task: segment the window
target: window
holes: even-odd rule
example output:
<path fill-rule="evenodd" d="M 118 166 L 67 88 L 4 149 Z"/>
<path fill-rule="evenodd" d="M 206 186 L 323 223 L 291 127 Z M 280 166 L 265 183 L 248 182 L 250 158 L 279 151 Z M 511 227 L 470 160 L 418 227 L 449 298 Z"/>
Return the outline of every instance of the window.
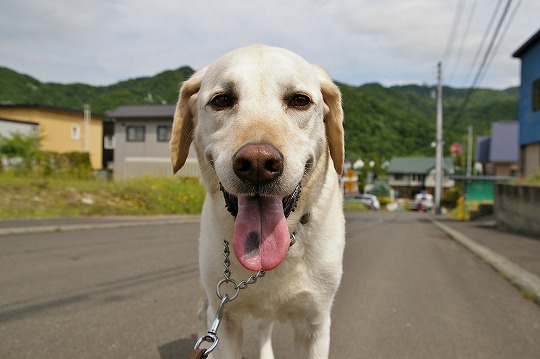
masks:
<path fill-rule="evenodd" d="M 412 180 L 415 181 L 420 182 L 424 182 L 425 180 L 425 175 L 419 174 L 413 174 L 412 176 Z"/>
<path fill-rule="evenodd" d="M 104 149 L 114 149 L 115 147 L 115 139 L 114 135 L 107 135 L 105 136 L 104 137 Z"/>
<path fill-rule="evenodd" d="M 532 100 L 533 110 L 534 111 L 540 110 L 540 79 L 537 79 L 537 80 L 533 82 Z"/>
<path fill-rule="evenodd" d="M 157 141 L 160 142 L 169 142 L 171 138 L 172 126 L 173 125 L 159 125 L 161 126 L 157 126 Z"/>
<path fill-rule="evenodd" d="M 71 138 L 74 140 L 79 140 L 80 136 L 80 126 L 76 124 L 75 124 L 71 126 Z"/>
<path fill-rule="evenodd" d="M 126 129 L 126 141 L 131 142 L 144 142 L 145 140 L 145 126 L 140 125 L 142 126 L 127 126 Z"/>
<path fill-rule="evenodd" d="M 403 174 L 394 174 L 394 179 L 396 180 L 400 180 L 400 181 L 404 179 Z"/>

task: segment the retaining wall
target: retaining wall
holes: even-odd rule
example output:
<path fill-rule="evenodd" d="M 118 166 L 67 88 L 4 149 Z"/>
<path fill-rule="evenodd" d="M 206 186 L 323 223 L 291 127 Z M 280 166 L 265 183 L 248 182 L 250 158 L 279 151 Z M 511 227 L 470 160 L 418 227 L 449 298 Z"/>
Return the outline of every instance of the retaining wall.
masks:
<path fill-rule="evenodd" d="M 505 183 L 496 183 L 494 190 L 494 208 L 495 218 L 498 226 L 512 230 L 525 233 L 540 238 L 540 185 L 515 184 Z"/>

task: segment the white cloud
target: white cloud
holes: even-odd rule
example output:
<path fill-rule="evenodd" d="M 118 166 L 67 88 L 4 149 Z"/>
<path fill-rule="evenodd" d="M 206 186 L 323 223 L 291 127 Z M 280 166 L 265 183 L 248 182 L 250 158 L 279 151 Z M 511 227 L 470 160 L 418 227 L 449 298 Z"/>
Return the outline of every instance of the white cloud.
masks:
<path fill-rule="evenodd" d="M 4 4 L 0 16 L 0 64 L 31 75 L 44 81 L 79 82 L 94 84 L 108 84 L 138 76 L 147 76 L 184 65 L 200 68 L 230 49 L 254 43 L 264 43 L 285 47 L 326 68 L 336 80 L 354 85 L 370 82 L 381 82 L 385 84 L 435 82 L 435 65 L 443 56 L 459 0 L 346 0 L 338 1 L 304 0 L 290 1 L 232 0 L 228 1 L 128 0 L 100 0 L 88 2 L 20 0 Z M 513 52 L 539 29 L 537 19 L 540 12 L 540 2 L 523 1 L 481 86 L 500 87 L 519 84 L 519 60 L 510 58 Z M 445 79 L 455 86 L 467 86 L 465 79 L 495 4 L 493 0 L 477 0 L 467 38 L 462 47 L 460 60 L 456 61 L 472 2 L 466 1 L 451 55 L 444 63 Z"/>

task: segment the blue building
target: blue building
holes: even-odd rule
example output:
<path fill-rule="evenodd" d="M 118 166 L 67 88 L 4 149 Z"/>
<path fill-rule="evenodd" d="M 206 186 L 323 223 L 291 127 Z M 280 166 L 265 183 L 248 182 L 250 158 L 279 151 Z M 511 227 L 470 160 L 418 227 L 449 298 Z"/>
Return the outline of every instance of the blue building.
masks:
<path fill-rule="evenodd" d="M 521 81 L 519 105 L 519 122 L 520 162 L 521 174 L 526 177 L 532 175 L 536 170 L 540 169 L 540 29 L 516 51 L 512 56 L 521 59 Z"/>

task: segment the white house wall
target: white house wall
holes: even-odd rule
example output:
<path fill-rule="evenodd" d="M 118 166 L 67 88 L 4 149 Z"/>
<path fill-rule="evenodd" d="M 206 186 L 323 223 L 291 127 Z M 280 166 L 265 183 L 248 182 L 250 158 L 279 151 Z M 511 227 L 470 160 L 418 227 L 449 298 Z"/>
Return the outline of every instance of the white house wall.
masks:
<path fill-rule="evenodd" d="M 428 187 L 435 187 L 435 169 L 432 169 L 426 177 L 425 182 L 425 186 Z M 447 176 L 443 176 L 443 180 L 442 184 L 443 188 L 450 188 L 454 186 L 455 185 L 455 181 L 451 179 Z"/>
<path fill-rule="evenodd" d="M 155 120 L 141 119 L 118 119 L 115 123 L 115 133 L 114 174 L 114 179 L 124 179 L 147 175 L 158 176 L 162 176 L 173 175 L 172 166 L 170 156 L 170 147 L 168 141 L 160 142 L 157 139 L 157 132 L 158 126 L 168 126 L 172 125 L 172 119 Z M 198 177 L 199 173 L 197 162 L 195 154 L 191 147 L 188 162 L 180 173 L 180 175 L 188 177 Z M 144 141 L 127 141 L 126 136 L 127 126 L 145 126 L 145 136 Z"/>
<path fill-rule="evenodd" d="M 8 137 L 17 132 L 23 134 L 29 134 L 33 131 L 35 131 L 38 129 L 38 125 L 36 124 L 25 122 L 9 121 L 0 119 L 0 137 Z"/>

